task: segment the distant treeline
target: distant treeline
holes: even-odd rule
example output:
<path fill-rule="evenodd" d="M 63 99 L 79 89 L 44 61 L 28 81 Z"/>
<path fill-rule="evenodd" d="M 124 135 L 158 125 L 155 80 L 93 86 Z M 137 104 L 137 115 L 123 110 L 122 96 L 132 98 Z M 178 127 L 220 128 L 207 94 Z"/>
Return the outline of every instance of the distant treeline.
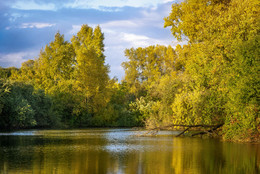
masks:
<path fill-rule="evenodd" d="M 128 60 L 122 64 L 125 70 L 125 77 L 119 84 L 116 79 L 109 79 L 109 66 L 105 64 L 104 45 L 104 37 L 99 26 L 94 29 L 86 25 L 82 26 L 81 30 L 69 42 L 64 40 L 64 36 L 59 33 L 55 34 L 55 39 L 42 50 L 37 59 L 24 62 L 20 69 L 12 68 L 0 68 L 0 125 L 1 129 L 7 129 L 41 127 L 80 127 L 103 126 L 144 126 L 151 128 L 173 124 L 192 125 L 214 125 L 223 124 L 222 128 L 218 130 L 218 134 L 227 140 L 240 141 L 260 141 L 259 95 L 260 79 L 259 72 L 260 34 L 260 8 L 257 0 L 185 0 L 181 3 L 172 5 L 172 11 L 165 19 L 165 27 L 171 27 L 172 35 L 184 44 L 175 47 L 155 45 L 144 48 L 133 48 L 124 50 Z"/>

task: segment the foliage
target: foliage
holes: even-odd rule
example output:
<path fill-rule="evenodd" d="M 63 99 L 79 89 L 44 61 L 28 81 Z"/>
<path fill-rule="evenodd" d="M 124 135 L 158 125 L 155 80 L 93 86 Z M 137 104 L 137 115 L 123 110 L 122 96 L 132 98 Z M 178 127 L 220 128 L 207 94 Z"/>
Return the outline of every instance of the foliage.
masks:
<path fill-rule="evenodd" d="M 174 117 L 187 123 L 194 120 L 207 118 L 205 123 L 213 122 L 225 122 L 223 132 L 224 138 L 236 140 L 243 139 L 245 135 L 249 138 L 259 136 L 259 120 L 258 116 L 259 104 L 257 100 L 259 85 L 259 79 L 257 74 L 259 73 L 259 7 L 256 1 L 226 0 L 220 1 L 192 0 L 187 0 L 180 4 L 173 4 L 170 16 L 165 19 L 165 26 L 170 26 L 173 34 L 180 40 L 184 38 L 189 38 L 189 50 L 188 59 L 184 59 L 185 74 L 190 78 L 189 88 L 182 89 L 182 94 L 178 96 L 174 102 L 173 107 Z M 194 114 L 197 115 L 194 119 Z M 184 120 L 188 118 L 187 122 Z"/>
<path fill-rule="evenodd" d="M 26 100 L 21 100 L 21 108 L 25 108 L 22 116 L 31 121 L 35 120 L 35 124 L 23 124 L 26 126 L 15 126 L 18 127 L 26 127 L 35 126 L 39 127 L 46 126 L 51 127 L 60 124 L 65 127 L 86 126 L 130 126 L 135 124 L 133 117 L 126 108 L 128 103 L 127 92 L 121 84 L 117 84 L 115 80 L 110 80 L 108 75 L 109 71 L 108 65 L 105 65 L 104 46 L 104 36 L 99 25 L 94 29 L 84 24 L 81 29 L 76 35 L 72 37 L 71 42 L 65 41 L 64 36 L 59 33 L 56 33 L 54 40 L 47 45 L 41 51 L 38 58 L 24 62 L 18 71 L 13 71 L 9 79 L 25 85 L 29 88 L 33 87 L 39 96 L 39 100 L 34 100 L 35 106 L 26 97 Z M 44 114 L 48 114 L 49 111 L 56 116 L 53 120 L 46 121 Z M 50 99 L 51 105 L 44 103 L 40 98 L 45 96 Z M 9 102 L 11 107 L 14 103 Z M 10 118 L 15 117 L 12 114 Z M 18 97 L 14 99 L 20 100 Z M 38 106 L 41 102 L 42 106 Z M 28 113 L 32 111 L 30 116 Z"/>
<path fill-rule="evenodd" d="M 134 100 L 133 95 L 129 93 L 129 89 L 126 83 L 122 82 L 121 84 L 115 81 L 117 80 L 113 79 L 110 82 L 109 92 L 111 96 L 109 102 L 106 107 L 104 107 L 102 112 L 101 113 L 101 114 L 94 118 L 93 122 L 92 124 L 96 126 L 109 126 L 116 127 L 114 126 L 125 127 L 129 127 L 136 126 L 140 125 L 140 120 L 137 119 L 137 115 L 129 109 L 129 103 L 133 101 Z"/>
<path fill-rule="evenodd" d="M 94 30 L 86 25 L 83 25 L 81 29 L 76 36 L 72 37 L 72 43 L 75 50 L 76 56 L 75 74 L 76 84 L 76 90 L 80 91 L 85 96 L 84 102 L 88 107 L 88 111 L 93 114 L 98 112 L 101 108 L 105 107 L 108 101 L 107 96 L 108 98 L 106 87 L 108 84 L 109 79 L 108 74 L 109 70 L 107 65 L 105 65 L 104 47 L 103 41 L 104 37 L 99 26 L 97 26 Z"/>
<path fill-rule="evenodd" d="M 0 67 L 0 79 L 7 79 L 11 76 L 12 72 L 18 71 L 18 69 L 14 67 L 4 68 Z"/>
<path fill-rule="evenodd" d="M 158 45 L 156 46 L 151 46 L 144 48 L 139 48 L 135 49 L 133 48 L 125 50 L 125 54 L 129 60 L 128 62 L 123 62 L 122 65 L 124 67 L 126 75 L 125 76 L 125 80 L 130 87 L 130 91 L 138 96 L 145 95 L 145 91 L 149 90 L 150 86 L 163 76 L 163 75 L 168 74 L 175 70 L 176 70 L 175 63 L 177 62 L 173 48 L 170 46 L 167 47 Z"/>
<path fill-rule="evenodd" d="M 260 7 L 257 0 L 184 0 L 183 2 L 173 4 L 171 13 L 165 19 L 165 27 L 171 27 L 172 34 L 180 41 L 184 41 L 184 45 L 178 45 L 174 48 L 159 45 L 142 48 L 125 49 L 125 55 L 129 60 L 122 63 L 126 76 L 120 84 L 114 79 L 109 79 L 109 66 L 105 64 L 104 45 L 104 36 L 99 25 L 94 29 L 86 25 L 82 26 L 81 30 L 69 42 L 64 40 L 64 36 L 59 33 L 55 34 L 55 39 L 41 51 L 37 59 L 24 62 L 20 70 L 10 69 L 0 69 L 0 74 L 3 79 L 9 78 L 17 82 L 1 82 L 0 104 L 1 124 L 6 128 L 8 124 L 14 127 L 48 126 L 60 123 L 67 126 L 141 126 L 154 127 L 169 124 L 224 124 L 223 128 L 220 132 L 224 139 L 253 141 L 260 139 L 259 97 L 259 59 Z"/>
<path fill-rule="evenodd" d="M 1 101 L 2 109 L 0 113 L 1 120 L 0 125 L 1 128 L 4 129 L 24 128 L 33 127 L 37 125 L 39 127 L 45 127 L 51 125 L 56 126 L 58 125 L 57 121 L 59 121 L 57 117 L 53 118 L 53 113 L 51 112 L 51 108 L 52 104 L 50 98 L 41 90 L 35 90 L 32 85 L 17 82 L 9 81 L 1 81 L 0 85 L 1 95 Z"/>
<path fill-rule="evenodd" d="M 239 140 L 242 138 L 246 139 L 251 137 L 255 138 L 259 138 L 260 127 L 259 106 L 260 101 L 259 100 L 260 79 L 259 76 L 259 58 L 260 52 L 259 35 L 257 37 L 251 40 L 245 42 L 241 45 L 239 45 L 236 54 L 236 59 L 232 63 L 232 68 L 229 69 L 231 75 L 228 78 L 228 87 L 229 91 L 228 96 L 229 100 L 226 104 L 226 108 L 229 115 L 228 116 L 225 121 L 225 129 L 226 133 L 224 137 L 227 139 L 234 139 Z"/>
<path fill-rule="evenodd" d="M 259 5 L 256 0 L 218 0 L 214 1 L 202 0 L 186 0 L 178 4 L 176 3 L 172 5 L 172 10 L 169 16 L 165 18 L 165 27 L 171 27 L 172 34 L 180 41 L 188 41 L 186 45 L 177 45 L 175 49 L 171 51 L 173 54 L 167 55 L 164 47 L 154 46 L 142 48 L 126 50 L 126 55 L 130 61 L 123 63 L 126 73 L 125 81 L 128 83 L 132 93 L 136 95 L 136 100 L 131 105 L 144 120 L 149 127 L 172 123 L 179 124 L 215 124 L 224 123 L 222 134 L 225 139 L 232 140 L 241 140 L 245 139 L 251 141 L 259 139 L 260 132 L 259 109 L 259 20 Z M 171 71 L 163 71 L 162 65 L 167 65 L 164 60 L 170 60 L 171 64 L 165 67 Z M 155 102 L 157 107 L 155 110 L 152 106 Z"/>

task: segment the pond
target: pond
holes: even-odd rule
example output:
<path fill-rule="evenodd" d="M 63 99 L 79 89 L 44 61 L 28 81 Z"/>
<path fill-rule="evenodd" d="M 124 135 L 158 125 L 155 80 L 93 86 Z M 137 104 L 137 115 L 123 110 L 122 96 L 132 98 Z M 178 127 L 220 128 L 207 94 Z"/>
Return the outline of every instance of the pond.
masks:
<path fill-rule="evenodd" d="M 178 132 L 170 131 L 162 131 L 156 136 L 137 137 L 140 132 L 129 129 L 79 129 L 77 130 L 39 130 L 21 131 L 5 133 L 0 133 L 0 174 L 7 174 L 17 173 L 22 174 L 26 173 L 43 174 L 49 174 L 53 173 L 60 174 L 66 173 L 71 174 L 77 174 L 86 173 L 93 174 L 97 173 L 104 174 L 151 174 L 215 174 L 223 173 L 232 174 L 249 174 L 260 173 L 260 148 L 259 144 L 241 144 L 221 141 L 216 139 L 210 139 L 175 137 Z"/>

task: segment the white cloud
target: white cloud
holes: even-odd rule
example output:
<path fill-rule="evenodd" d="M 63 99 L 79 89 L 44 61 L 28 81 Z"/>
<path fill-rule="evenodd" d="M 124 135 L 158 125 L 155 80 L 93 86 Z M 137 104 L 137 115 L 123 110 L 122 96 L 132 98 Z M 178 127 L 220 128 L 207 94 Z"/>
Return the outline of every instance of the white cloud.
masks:
<path fill-rule="evenodd" d="M 18 27 L 21 28 L 35 28 L 39 29 L 49 27 L 55 26 L 57 24 L 45 23 L 23 23 Z"/>
<path fill-rule="evenodd" d="M 167 40 L 161 40 L 148 37 L 144 35 L 139 35 L 131 33 L 120 33 L 118 39 L 120 39 L 122 43 L 123 42 L 127 43 L 133 47 L 137 48 L 138 47 L 146 47 L 152 45 L 158 45 L 156 44 L 163 45 L 167 45 L 171 44 L 171 41 Z"/>
<path fill-rule="evenodd" d="M 34 28 L 41 29 L 43 28 L 52 27 L 56 25 L 57 24 L 45 23 L 22 23 L 21 25 L 17 26 L 9 26 L 5 27 L 5 30 L 9 30 L 13 28 L 23 28 L 21 29 Z"/>
<path fill-rule="evenodd" d="M 141 26 L 139 24 L 133 21 L 129 20 L 114 20 L 116 21 L 112 21 L 105 23 L 101 24 L 102 28 L 111 28 L 109 27 L 115 28 L 122 27 L 126 28 L 137 27 Z"/>
<path fill-rule="evenodd" d="M 0 66 L 11 67 L 11 66 L 20 67 L 23 62 L 29 59 L 33 59 L 38 53 L 38 50 L 37 52 L 35 51 L 29 51 L 27 52 L 21 52 L 5 54 L 0 54 Z"/>
<path fill-rule="evenodd" d="M 4 15 L 8 17 L 9 15 L 9 20 L 10 22 L 14 22 L 18 19 L 27 17 L 27 15 L 25 14 L 14 13 L 10 14 L 10 15 L 6 13 L 6 14 Z"/>
<path fill-rule="evenodd" d="M 103 10 L 105 9 L 103 8 L 119 7 L 119 8 L 128 6 L 131 7 L 137 7 L 135 8 L 142 7 L 156 7 L 157 5 L 166 3 L 170 2 L 174 2 L 174 0 L 134 0 L 112 0 L 114 1 L 102 0 L 89 1 L 83 0 L 75 0 L 74 2 L 66 4 L 65 7 L 70 8 L 91 9 L 90 8 L 98 9 Z"/>
<path fill-rule="evenodd" d="M 96 9 L 104 11 L 116 11 L 121 10 L 117 8 L 127 7 L 125 6 L 138 8 L 141 7 L 147 7 L 156 8 L 158 5 L 170 2 L 174 2 L 176 0 L 74 0 L 67 2 L 69 3 L 57 1 L 56 2 L 48 3 L 47 4 L 45 0 L 18 0 L 13 4 L 10 6 L 13 8 L 23 10 L 49 10 L 54 11 L 61 8 L 68 8 L 89 9 Z M 115 8 L 116 9 L 111 9 L 111 8 Z"/>
<path fill-rule="evenodd" d="M 57 9 L 56 8 L 55 4 L 51 3 L 44 3 L 44 1 L 40 3 L 36 3 L 35 1 L 31 0 L 24 0 L 20 1 L 16 1 L 13 5 L 10 6 L 13 8 L 23 10 L 49 10 L 53 11 Z"/>
<path fill-rule="evenodd" d="M 142 35 L 138 35 L 130 33 L 120 33 L 120 39 L 123 41 L 128 43 L 134 47 L 143 47 L 148 45 L 149 43 L 149 38 L 146 36 Z"/>

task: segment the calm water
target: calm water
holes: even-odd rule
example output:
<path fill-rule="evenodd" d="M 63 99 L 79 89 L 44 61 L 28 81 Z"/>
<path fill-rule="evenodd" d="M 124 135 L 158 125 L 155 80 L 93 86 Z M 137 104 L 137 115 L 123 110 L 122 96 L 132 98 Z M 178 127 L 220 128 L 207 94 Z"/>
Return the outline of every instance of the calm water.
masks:
<path fill-rule="evenodd" d="M 148 173 L 155 174 L 159 173 L 164 174 L 212 174 L 216 173 L 220 174 L 224 173 L 231 174 L 249 174 L 260 173 L 260 146 L 255 144 L 242 144 L 223 142 L 213 139 L 187 138 L 175 138 L 174 135 L 178 132 L 162 131 L 157 137 L 138 137 L 134 136 L 138 132 L 128 129 L 84 129 L 80 130 L 51 130 L 29 131 L 23 131 L 8 133 L 0 133 L 0 174 L 7 174 L 17 173 L 22 174 L 26 173 L 43 174 L 49 174 L 53 173 L 60 174 L 68 173 L 69 174 L 78 173 L 82 174 L 86 173 L 91 174 L 97 173 L 104 174 L 122 173 L 133 174 L 144 174 Z"/>

